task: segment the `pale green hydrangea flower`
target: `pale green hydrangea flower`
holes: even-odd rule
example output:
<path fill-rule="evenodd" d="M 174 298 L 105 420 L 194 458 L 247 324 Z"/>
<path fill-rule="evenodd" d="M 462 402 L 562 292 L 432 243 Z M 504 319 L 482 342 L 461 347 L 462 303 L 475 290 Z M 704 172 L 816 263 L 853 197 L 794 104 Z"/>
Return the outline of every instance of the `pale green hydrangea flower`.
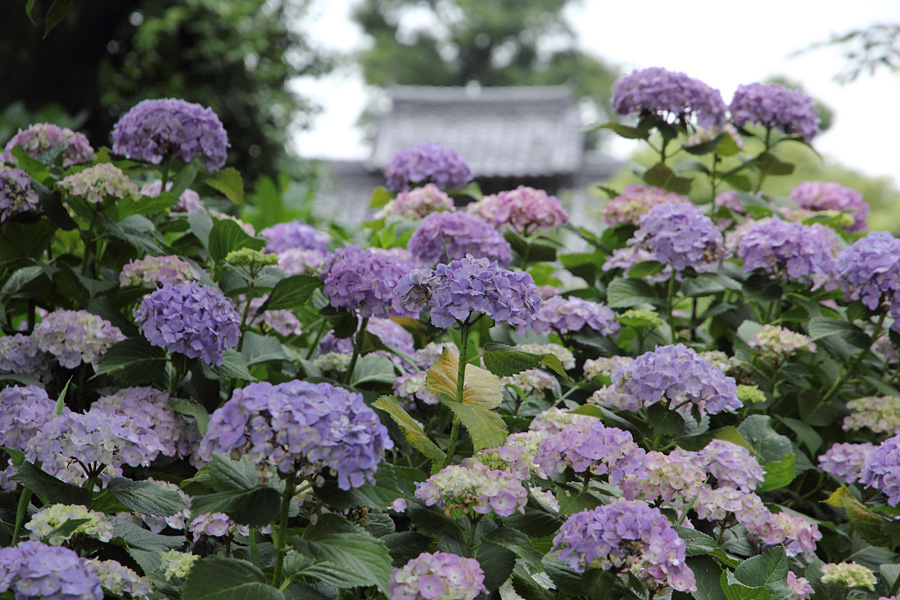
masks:
<path fill-rule="evenodd" d="M 873 572 L 866 567 L 854 562 L 848 563 L 830 563 L 826 564 L 821 567 L 822 577 L 822 581 L 826 583 L 835 583 L 843 586 L 847 588 L 865 587 L 873 591 L 877 580 Z"/>
<path fill-rule="evenodd" d="M 59 546 L 76 535 L 80 534 L 106 542 L 110 541 L 113 537 L 113 525 L 103 513 L 90 510 L 80 505 L 70 505 L 54 504 L 43 509 L 34 514 L 25 528 L 32 532 L 32 539 L 43 540 L 50 545 Z M 69 521 L 82 519 L 87 520 L 66 534 L 49 535 Z"/>
<path fill-rule="evenodd" d="M 176 550 L 161 553 L 161 563 L 160 570 L 162 570 L 167 581 L 177 578 L 183 579 L 187 577 L 194 563 L 200 557 L 193 554 L 181 552 Z"/>

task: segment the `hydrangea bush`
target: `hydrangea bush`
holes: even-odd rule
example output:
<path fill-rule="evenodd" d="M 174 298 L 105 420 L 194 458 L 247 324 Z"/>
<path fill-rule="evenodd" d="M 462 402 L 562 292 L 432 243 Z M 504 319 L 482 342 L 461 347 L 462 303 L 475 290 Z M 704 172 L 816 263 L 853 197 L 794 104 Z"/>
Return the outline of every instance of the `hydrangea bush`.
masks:
<path fill-rule="evenodd" d="M 386 187 L 373 192 L 373 219 L 357 232 L 316 222 L 292 208 L 278 224 L 226 163 L 227 135 L 212 110 L 180 100 L 148 100 L 126 111 L 112 133 L 112 147 L 48 124 L 34 125 L 3 141 L 0 192 L 0 597 L 79 599 L 329 598 L 682 599 L 898 598 L 900 550 L 900 241 L 888 232 L 865 232 L 868 207 L 857 191 L 828 182 L 805 182 L 783 198 L 771 193 L 771 180 L 792 170 L 780 149 L 788 142 L 812 143 L 818 130 L 814 102 L 801 93 L 771 84 L 742 85 L 727 104 L 721 92 L 685 74 L 650 67 L 617 82 L 613 105 L 622 122 L 598 125 L 651 146 L 659 159 L 597 210 L 597 222 L 568 223 L 566 198 L 521 185 L 484 197 L 462 156 L 431 143 L 401 151 L 386 167 Z"/>

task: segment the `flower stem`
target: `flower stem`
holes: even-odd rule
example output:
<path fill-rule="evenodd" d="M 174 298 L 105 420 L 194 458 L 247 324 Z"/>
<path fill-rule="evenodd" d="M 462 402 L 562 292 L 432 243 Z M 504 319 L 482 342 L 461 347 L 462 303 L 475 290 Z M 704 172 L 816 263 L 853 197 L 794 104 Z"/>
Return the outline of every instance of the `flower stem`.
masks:
<path fill-rule="evenodd" d="M 874 331 L 868 344 L 851 364 L 847 369 L 842 370 L 840 375 L 818 404 L 821 405 L 831 399 L 838 391 L 840 387 L 849 377 L 868 355 L 875 342 L 880 336 L 887 314 L 887 310 L 883 308 L 882 313 L 877 323 Z"/>
<path fill-rule="evenodd" d="M 477 527 L 480 521 L 483 516 L 482 514 L 478 514 L 473 518 L 470 517 L 470 528 L 467 541 L 465 554 L 466 558 L 471 558 L 474 541 Z"/>
<path fill-rule="evenodd" d="M 467 321 L 460 324 L 461 339 L 457 378 L 456 401 L 462 404 L 464 395 L 466 362 L 470 323 Z M 460 419 L 454 416 L 447 453 L 443 467 L 445 467 L 449 465 L 455 452 L 459 435 L 460 423 Z"/>
<path fill-rule="evenodd" d="M 343 381 L 344 385 L 349 385 L 355 367 L 362 347 L 363 338 L 366 331 L 369 318 L 367 317 L 361 319 L 360 326 L 356 334 L 356 339 L 354 345 L 352 358 Z"/>
<path fill-rule="evenodd" d="M 172 154 L 167 154 L 162 163 L 162 172 L 161 187 L 160 194 L 164 193 L 166 189 L 169 179 L 169 173 L 171 165 L 172 159 Z"/>
<path fill-rule="evenodd" d="M 284 559 L 287 553 L 286 541 L 288 526 L 288 517 L 291 501 L 294 495 L 296 484 L 296 473 L 292 471 L 285 476 L 284 481 L 285 485 L 282 497 L 282 502 L 280 514 L 276 529 L 273 530 L 273 540 L 275 544 L 276 555 L 273 576 L 273 584 L 276 588 L 280 586 L 282 577 Z"/>
<path fill-rule="evenodd" d="M 671 333 L 672 343 L 676 343 L 676 329 L 674 313 L 674 299 L 675 273 L 673 268 L 668 284 L 667 293 L 668 319 Z"/>

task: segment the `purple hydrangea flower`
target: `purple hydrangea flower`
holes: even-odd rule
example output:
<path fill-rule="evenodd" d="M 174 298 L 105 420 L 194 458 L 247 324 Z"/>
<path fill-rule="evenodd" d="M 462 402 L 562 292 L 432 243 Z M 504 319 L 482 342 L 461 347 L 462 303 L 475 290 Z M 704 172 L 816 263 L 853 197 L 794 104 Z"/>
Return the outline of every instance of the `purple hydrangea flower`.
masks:
<path fill-rule="evenodd" d="M 784 282 L 795 281 L 812 286 L 813 290 L 832 282 L 835 276 L 836 265 L 830 239 L 831 231 L 820 224 L 805 225 L 783 221 L 775 218 L 767 218 L 756 222 L 743 234 L 738 249 L 738 255 L 744 262 L 744 273 L 760 270 Z"/>
<path fill-rule="evenodd" d="M 654 206 L 640 218 L 640 225 L 629 245 L 644 248 L 652 255 L 652 259 L 671 266 L 674 270 L 680 272 L 691 266 L 696 272 L 711 272 L 716 271 L 725 253 L 722 234 L 709 217 L 703 214 L 702 210 L 690 203 L 669 203 Z"/>
<path fill-rule="evenodd" d="M 449 211 L 454 210 L 454 204 L 452 198 L 431 182 L 423 186 L 399 192 L 395 198 L 387 203 L 382 209 L 375 214 L 373 218 L 380 219 L 392 215 L 398 215 L 411 220 L 419 220 L 434 212 Z"/>
<path fill-rule="evenodd" d="M 119 282 L 122 287 L 139 286 L 152 289 L 168 284 L 175 285 L 198 280 L 199 276 L 193 266 L 176 255 L 169 256 L 149 256 L 143 259 L 135 259 L 124 265 L 119 275 Z"/>
<path fill-rule="evenodd" d="M 806 600 L 813 595 L 814 590 L 806 578 L 796 576 L 792 571 L 788 571 L 786 581 L 786 585 L 793 595 L 792 597 L 796 600 Z M 879 600 L 891 600 L 886 598 L 882 598 Z"/>
<path fill-rule="evenodd" d="M 664 501 L 682 507 L 694 500 L 706 480 L 707 475 L 703 468 L 695 464 L 688 458 L 673 452 L 669 456 L 657 451 L 649 451 L 646 455 L 643 472 L 627 476 L 621 485 L 625 498 L 629 500 L 641 499 L 649 503 Z"/>
<path fill-rule="evenodd" d="M 656 205 L 663 204 L 690 203 L 690 201 L 686 196 L 667 191 L 661 188 L 644 184 L 630 184 L 623 189 L 622 193 L 609 201 L 603 208 L 602 219 L 609 227 L 615 227 L 628 223 L 638 225 L 640 218 Z"/>
<path fill-rule="evenodd" d="M 327 237 L 312 226 L 298 221 L 284 222 L 262 230 L 259 234 L 267 239 L 266 252 L 280 254 L 290 249 L 303 250 L 315 250 L 323 253 L 327 252 Z"/>
<path fill-rule="evenodd" d="M 0 549 L 0 593 L 11 591 L 16 600 L 103 600 L 104 596 L 101 580 L 86 559 L 80 557 L 72 550 L 63 547 L 49 546 L 37 541 L 26 541 L 13 546 Z"/>
<path fill-rule="evenodd" d="M 426 388 L 426 383 L 427 371 L 419 371 L 421 372 L 403 374 L 398 377 L 392 386 L 394 395 L 402 399 L 406 400 L 408 404 L 414 405 L 416 399 L 427 405 L 436 405 L 440 402 L 437 396 Z"/>
<path fill-rule="evenodd" d="M 865 465 L 859 476 L 859 481 L 865 485 L 875 488 L 885 494 L 890 505 L 895 507 L 900 501 L 900 434 L 884 441 L 872 451 L 865 460 Z"/>
<path fill-rule="evenodd" d="M 613 427 L 606 427 L 599 419 L 589 418 L 564 427 L 558 431 L 549 434 L 542 440 L 534 462 L 545 473 L 549 475 L 561 472 L 570 467 L 577 473 L 587 472 L 593 475 L 607 475 L 610 484 L 617 485 L 628 475 L 644 477 L 645 459 L 646 452 L 636 444 L 629 432 Z"/>
<path fill-rule="evenodd" d="M 361 395 L 323 383 L 316 384 L 300 381 L 291 381 L 276 385 L 265 382 L 251 384 L 245 388 L 236 390 L 229 402 L 213 413 L 208 430 L 201 443 L 200 457 L 207 460 L 214 453 L 230 454 L 235 450 L 261 464 L 268 463 L 283 473 L 296 472 L 304 476 L 314 476 L 328 469 L 336 473 L 339 487 L 345 490 L 359 486 L 366 482 L 374 483 L 374 474 L 386 450 L 394 445 L 374 411 L 364 403 Z"/>
<path fill-rule="evenodd" d="M 606 336 L 615 335 L 619 329 L 619 325 L 612 310 L 602 304 L 575 297 L 556 296 L 543 301 L 532 325 L 533 330 L 538 333 L 544 333 L 552 329 L 560 334 L 579 331 L 588 328 Z"/>
<path fill-rule="evenodd" d="M 180 196 L 178 201 L 170 208 L 171 212 L 182 212 L 187 213 L 199 210 L 203 210 L 204 206 L 197 192 L 188 188 L 183 191 Z M 147 197 L 157 197 L 161 194 L 162 188 L 162 180 L 156 180 L 152 182 L 144 185 L 140 189 L 140 194 Z M 171 190 L 174 182 L 169 181 L 166 186 L 166 190 Z"/>
<path fill-rule="evenodd" d="M 446 514 L 456 516 L 493 513 L 499 516 L 511 516 L 515 511 L 524 512 L 524 507 L 527 501 L 527 493 L 520 476 L 510 471 L 492 469 L 483 463 L 476 460 L 469 460 L 461 465 L 452 465 L 445 467 L 418 486 L 415 495 L 428 506 L 438 504 L 442 506 Z"/>
<path fill-rule="evenodd" d="M 400 324 L 390 319 L 370 318 L 366 329 L 368 333 L 377 337 L 386 345 L 391 346 L 406 354 L 411 354 L 415 352 L 413 335 Z M 334 352 L 344 354 L 352 354 L 355 341 L 356 334 L 346 338 L 335 337 L 331 331 L 322 338 L 317 349 L 317 354 L 324 354 Z"/>
<path fill-rule="evenodd" d="M 120 330 L 107 321 L 86 311 L 57 310 L 47 315 L 35 328 L 33 333 L 39 349 L 54 356 L 62 367 L 73 369 L 84 363 L 92 364 L 96 369 L 108 347 L 126 338 Z"/>
<path fill-rule="evenodd" d="M 818 110 L 813 99 L 799 91 L 792 90 L 780 84 L 770 84 L 755 83 L 738 87 L 729 108 L 734 123 L 741 127 L 748 123 L 761 125 L 769 129 L 777 129 L 787 134 L 795 134 L 808 141 L 812 140 L 818 132 L 819 121 Z"/>
<path fill-rule="evenodd" d="M 15 215 L 22 213 L 35 211 L 39 205 L 39 197 L 33 188 L 30 176 L 23 170 L 12 167 L 7 167 L 0 165 L 0 223 Z"/>
<path fill-rule="evenodd" d="M 167 284 L 145 297 L 134 313 L 142 333 L 151 344 L 169 351 L 183 354 L 190 358 L 199 358 L 209 365 L 221 365 L 226 349 L 236 346 L 240 335 L 240 319 L 233 302 L 224 296 L 218 289 L 192 282 L 173 285 Z"/>
<path fill-rule="evenodd" d="M 868 308 L 874 311 L 886 306 L 895 320 L 900 314 L 900 241 L 888 232 L 872 232 L 840 252 L 837 261 L 837 277 L 846 300 L 859 300 Z M 898 328 L 896 320 L 893 329 Z"/>
<path fill-rule="evenodd" d="M 685 544 L 660 511 L 640 501 L 617 500 L 609 504 L 570 515 L 553 540 L 553 550 L 559 550 L 559 558 L 580 573 L 593 566 L 625 576 L 632 573 L 648 588 L 670 587 L 679 591 L 691 591 L 697 588 L 693 573 L 685 563 Z"/>
<path fill-rule="evenodd" d="M 19 387 L 14 385 L 0 390 L 0 445 L 11 449 L 24 451 L 30 439 L 50 420 L 54 418 L 55 402 L 48 397 L 45 390 L 36 386 Z M 0 473 L 0 490 L 8 492 L 15 490 L 17 483 L 8 479 L 16 472 L 11 460 L 0 460 L 0 465 L 3 469 Z"/>
<path fill-rule="evenodd" d="M 705 469 L 716 481 L 719 486 L 728 486 L 746 492 L 752 492 L 764 479 L 764 472 L 758 461 L 747 448 L 727 441 L 714 439 L 709 442 L 705 448 L 696 452 L 690 452 L 678 448 L 672 453 L 688 459 L 695 465 Z"/>
<path fill-rule="evenodd" d="M 423 553 L 392 573 L 388 596 L 389 600 L 472 600 L 480 594 L 489 592 L 484 585 L 484 573 L 477 559 L 461 557 L 457 555 L 443 552 L 434 553 Z"/>
<path fill-rule="evenodd" d="M 214 537 L 222 537 L 236 534 L 245 536 L 249 535 L 249 527 L 237 524 L 226 514 L 219 512 L 199 514 L 191 520 L 188 529 L 192 536 L 194 543 L 198 542 L 203 535 Z"/>
<path fill-rule="evenodd" d="M 867 226 L 866 219 L 869 212 L 869 207 L 859 192 L 835 182 L 824 182 L 810 181 L 801 183 L 791 191 L 790 198 L 802 208 L 814 211 L 832 210 L 837 211 L 849 211 L 854 220 L 852 224 L 843 228 L 850 232 L 857 232 L 865 230 Z"/>
<path fill-rule="evenodd" d="M 101 163 L 64 178 L 56 184 L 70 195 L 81 196 L 88 202 L 98 205 L 108 198 L 138 200 L 141 196 L 138 188 L 120 169 L 109 163 Z"/>
<path fill-rule="evenodd" d="M 228 144 L 227 134 L 220 120 L 213 111 L 198 104 L 176 99 L 158 99 L 141 101 L 121 117 L 114 127 L 112 134 L 114 152 L 130 158 L 142 159 L 154 164 L 160 164 L 167 156 L 178 156 L 188 163 L 201 156 L 203 166 L 211 171 L 218 171 L 225 163 Z"/>
<path fill-rule="evenodd" d="M 430 310 L 431 321 L 435 326 L 445 328 L 454 326 L 458 322 L 467 322 L 474 313 L 486 315 L 498 323 L 507 323 L 522 329 L 529 327 L 541 305 L 532 277 L 527 272 L 506 270 L 485 258 L 476 258 L 469 255 L 462 259 L 438 265 L 435 270 L 418 269 L 401 279 L 395 290 L 397 296 L 410 311 L 417 315 L 419 310 Z"/>
<path fill-rule="evenodd" d="M 468 164 L 453 150 L 436 143 L 423 143 L 416 146 L 402 150 L 393 156 L 384 169 L 388 187 L 395 191 L 401 191 L 424 184 L 433 183 L 443 190 L 460 189 L 474 178 Z"/>
<path fill-rule="evenodd" d="M 641 406 L 645 407 L 660 402 L 665 402 L 669 408 L 688 414 L 696 410 L 702 415 L 737 410 L 743 405 L 737 397 L 737 388 L 734 378 L 725 376 L 721 371 L 704 360 L 693 350 L 681 344 L 660 347 L 638 357 L 630 364 L 616 371 L 612 378 L 613 384 L 624 393 L 640 401 Z"/>
<path fill-rule="evenodd" d="M 470 254 L 478 258 L 484 257 L 497 262 L 502 266 L 508 265 L 512 260 L 511 247 L 500 232 L 483 219 L 475 215 L 462 212 L 441 212 L 427 215 L 409 239 L 408 248 L 411 254 L 423 264 L 429 265 L 463 258 Z"/>
<path fill-rule="evenodd" d="M 0 155 L 0 162 L 12 163 L 15 159 L 12 154 L 12 149 L 16 146 L 22 147 L 32 158 L 36 158 L 43 153 L 65 144 L 65 148 L 62 150 L 63 162 L 63 167 L 89 162 L 94 159 L 94 151 L 86 137 L 80 133 L 48 123 L 38 123 L 18 132 L 6 145 L 4 153 Z"/>
<path fill-rule="evenodd" d="M 319 277 L 324 283 L 324 293 L 330 300 L 332 306 L 354 311 L 361 317 L 415 317 L 418 313 L 405 308 L 393 291 L 402 278 L 415 268 L 414 264 L 390 254 L 363 249 L 357 246 L 351 246 L 337 251 L 326 259 Z"/>
<path fill-rule="evenodd" d="M 723 127 L 726 116 L 726 106 L 719 91 L 698 80 L 691 78 L 680 72 L 671 72 L 659 67 L 652 67 L 641 70 L 637 70 L 626 76 L 622 77 L 616 82 L 612 102 L 613 109 L 620 115 L 648 112 L 656 114 L 671 122 L 670 117 L 693 116 L 701 128 Z"/>
<path fill-rule="evenodd" d="M 49 381 L 52 375 L 51 368 L 53 356 L 39 349 L 37 339 L 32 335 L 17 334 L 13 336 L 0 337 L 0 373 L 10 373 L 30 375 L 45 383 Z"/>
<path fill-rule="evenodd" d="M 278 265 L 286 274 L 291 275 L 304 274 L 317 271 L 322 267 L 327 257 L 327 253 L 317 250 L 305 250 L 289 249 L 282 252 L 278 253 Z"/>
<path fill-rule="evenodd" d="M 828 451 L 818 457 L 819 470 L 832 475 L 849 483 L 854 483 L 858 481 L 868 458 L 877 447 L 874 443 L 838 443 L 831 446 Z"/>
<path fill-rule="evenodd" d="M 568 222 L 568 215 L 557 197 L 548 194 L 544 191 L 525 186 L 520 186 L 514 190 L 498 192 L 498 194 L 485 196 L 482 200 L 468 205 L 466 212 L 477 215 L 498 229 L 506 228 L 527 235 L 540 231 L 548 231 L 559 227 Z"/>

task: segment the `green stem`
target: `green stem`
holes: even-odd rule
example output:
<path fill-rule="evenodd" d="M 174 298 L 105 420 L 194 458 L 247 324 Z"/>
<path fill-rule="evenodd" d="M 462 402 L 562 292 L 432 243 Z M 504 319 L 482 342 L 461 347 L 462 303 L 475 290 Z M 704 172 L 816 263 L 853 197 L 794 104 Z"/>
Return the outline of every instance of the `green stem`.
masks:
<path fill-rule="evenodd" d="M 672 344 L 676 343 L 676 329 L 674 313 L 674 301 L 675 273 L 673 268 L 668 284 L 667 293 L 668 319 L 671 333 Z"/>
<path fill-rule="evenodd" d="M 356 339 L 354 345 L 353 353 L 350 364 L 344 378 L 343 385 L 349 385 L 356 364 L 361 350 L 364 336 L 366 331 L 369 318 L 367 317 L 361 319 L 361 323 L 356 335 Z"/>
<path fill-rule="evenodd" d="M 869 343 L 856 358 L 847 369 L 842 369 L 841 374 L 824 396 L 819 403 L 820 406 L 830 400 L 838 391 L 840 387 L 849 377 L 862 362 L 869 353 L 874 343 L 880 336 L 887 314 L 887 310 L 883 308 L 881 315 Z"/>
<path fill-rule="evenodd" d="M 163 159 L 162 166 L 161 193 L 165 192 L 168 184 L 169 178 L 169 173 L 171 165 L 172 159 L 172 155 L 168 155 Z"/>
<path fill-rule="evenodd" d="M 250 281 L 250 288 L 245 298 L 247 298 L 242 317 L 240 328 L 240 338 L 237 345 L 237 350 L 239 353 L 242 349 L 242 346 L 245 334 L 247 330 L 247 324 L 251 307 L 251 302 L 254 297 L 253 291 L 254 293 L 255 282 Z"/>
<path fill-rule="evenodd" d="M 468 321 L 459 323 L 461 336 L 460 353 L 458 364 L 456 398 L 456 402 L 462 403 L 464 395 L 465 375 L 468 340 L 469 336 L 470 323 Z M 443 467 L 445 467 L 449 465 L 455 452 L 460 430 L 460 421 L 458 417 L 454 416 L 447 453 Z"/>
<path fill-rule="evenodd" d="M 761 189 L 762 185 L 768 174 L 768 168 L 767 168 L 760 171 L 760 176 L 754 193 L 759 193 Z M 765 143 L 765 148 L 764 153 L 768 153 L 770 149 L 770 145 L 771 129 L 767 128 L 766 132 Z"/>
<path fill-rule="evenodd" d="M 283 568 L 284 559 L 287 553 L 286 541 L 288 526 L 288 517 L 290 506 L 296 487 L 296 473 L 292 471 L 286 475 L 284 481 L 285 485 L 282 497 L 282 504 L 278 522 L 275 530 L 273 530 L 273 540 L 275 544 L 276 555 L 273 576 L 273 584 L 276 588 L 280 586 L 282 582 Z"/>
<path fill-rule="evenodd" d="M 474 519 L 470 518 L 470 530 L 468 536 L 466 548 L 466 558 L 471 558 L 477 526 L 483 516 L 482 514 L 477 514 Z"/>
<path fill-rule="evenodd" d="M 319 343 L 326 331 L 328 326 L 328 322 L 322 318 L 319 322 L 319 326 L 314 340 L 309 349 L 306 356 L 306 360 L 311 360 L 316 352 Z"/>

